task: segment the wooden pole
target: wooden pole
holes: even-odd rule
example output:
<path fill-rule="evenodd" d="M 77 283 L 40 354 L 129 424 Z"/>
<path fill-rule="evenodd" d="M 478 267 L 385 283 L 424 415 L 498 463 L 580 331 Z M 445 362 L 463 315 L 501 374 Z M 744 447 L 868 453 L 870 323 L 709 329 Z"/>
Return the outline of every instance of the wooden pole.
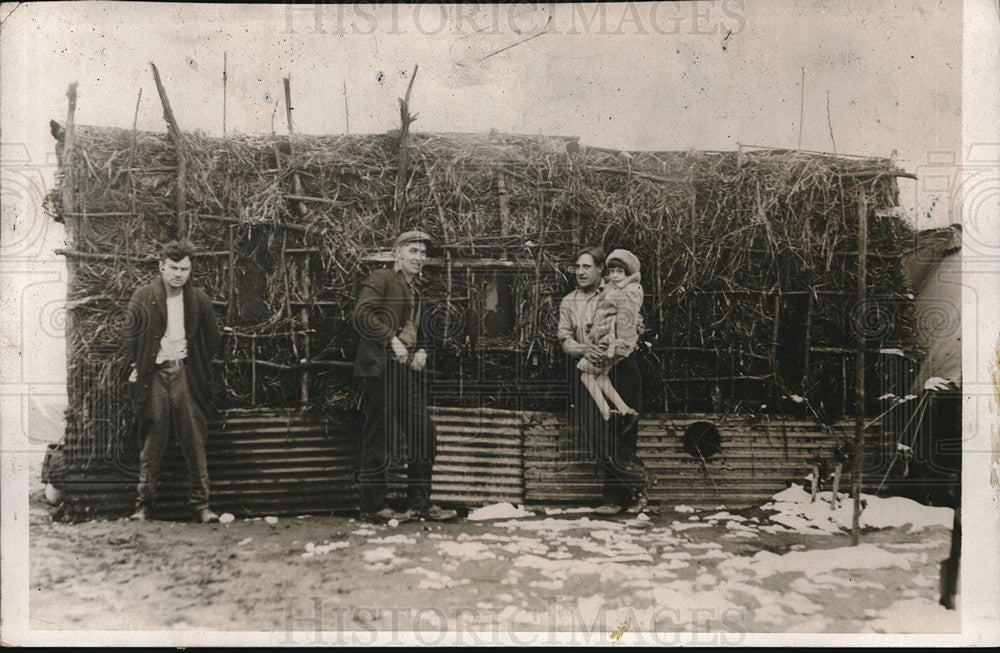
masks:
<path fill-rule="evenodd" d="M 75 212 L 75 180 L 71 163 L 71 159 L 75 143 L 75 114 L 77 99 L 77 90 L 78 82 L 70 84 L 67 91 L 68 105 L 68 112 L 60 164 L 62 165 L 64 174 L 61 193 L 62 209 L 64 214 Z M 68 229 L 73 235 L 77 236 L 72 229 Z M 74 248 L 79 243 L 73 243 Z M 67 220 L 67 227 L 71 226 Z"/>
<path fill-rule="evenodd" d="M 857 332 L 856 375 L 856 408 L 855 431 L 855 449 L 854 500 L 852 526 L 852 541 L 855 546 L 859 541 L 859 522 L 861 510 L 861 497 L 864 442 L 864 417 L 865 394 L 864 373 L 865 357 L 864 352 L 865 344 L 864 321 L 860 312 L 866 300 L 866 290 L 868 228 L 867 224 L 868 202 L 863 191 L 858 198 L 858 239 L 859 243 L 858 260 L 859 269 L 858 282 L 858 309 L 855 313 L 857 321 L 855 328 Z"/>
<path fill-rule="evenodd" d="M 154 78 L 164 111 L 164 118 L 168 126 L 168 134 L 175 147 L 178 160 L 178 173 L 176 195 L 176 205 L 178 225 L 178 236 L 184 238 L 188 236 L 188 226 L 185 214 L 186 204 L 185 186 L 186 158 L 183 137 L 174 116 L 163 84 L 157 68 L 154 63 L 150 62 Z"/>
<path fill-rule="evenodd" d="M 343 84 L 344 105 L 345 117 L 345 134 L 350 134 L 349 123 L 349 117 L 348 96 L 346 84 L 346 80 Z"/>
<path fill-rule="evenodd" d="M 509 236 L 509 198 L 505 180 L 505 176 L 502 168 L 497 171 L 497 188 L 499 199 L 500 221 L 500 234 L 503 238 Z"/>
<path fill-rule="evenodd" d="M 805 72 L 804 65 L 801 69 L 800 98 L 800 119 L 798 141 L 798 145 L 797 149 L 801 151 L 802 141 L 802 133 L 804 117 L 804 86 Z"/>
<path fill-rule="evenodd" d="M 227 316 L 227 321 L 232 325 L 236 316 L 235 311 L 235 233 L 236 225 L 231 223 L 228 227 L 229 269 L 228 272 L 228 287 L 227 306 L 226 310 Z"/>
<path fill-rule="evenodd" d="M 408 144 L 409 126 L 417 116 L 409 113 L 409 102 L 412 89 L 418 69 L 416 64 L 404 98 L 399 100 L 400 104 L 401 127 L 397 176 L 393 205 L 393 210 L 398 223 L 401 216 L 404 200 L 406 173 L 408 162 Z M 397 224 L 397 230 L 402 227 Z"/>
<path fill-rule="evenodd" d="M 226 138 L 227 128 L 226 122 L 227 96 L 227 53 L 224 51 L 223 80 L 223 138 Z"/>
<path fill-rule="evenodd" d="M 310 255 L 306 254 L 305 263 L 306 272 L 303 276 L 303 293 L 306 304 L 299 309 L 299 321 L 303 330 L 303 346 L 301 359 L 294 332 L 291 337 L 294 352 L 300 363 L 310 363 L 309 315 L 310 289 L 308 284 Z M 290 85 L 290 76 L 284 78 L 284 87 L 286 110 L 286 115 L 289 137 L 289 156 L 293 159 L 293 146 L 291 140 L 294 134 Z M 310 372 L 308 367 L 302 367 L 300 379 L 300 405 L 304 407 L 309 401 Z M 283 241 L 282 252 L 283 265 L 286 266 L 285 273 L 286 291 L 288 304 L 289 318 L 292 319 L 291 298 L 288 277 L 287 262 L 284 258 L 285 250 L 285 244 Z M 301 196 L 302 190 L 300 174 L 293 170 L 293 182 L 296 194 Z M 302 201 L 296 201 L 295 206 L 300 217 L 305 216 L 308 210 Z"/>

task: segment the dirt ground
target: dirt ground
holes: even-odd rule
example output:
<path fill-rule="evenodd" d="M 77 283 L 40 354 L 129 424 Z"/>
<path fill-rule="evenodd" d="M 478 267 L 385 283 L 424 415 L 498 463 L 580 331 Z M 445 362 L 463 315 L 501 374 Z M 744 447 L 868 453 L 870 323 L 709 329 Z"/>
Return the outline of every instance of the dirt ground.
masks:
<path fill-rule="evenodd" d="M 670 643 L 671 633 L 711 631 L 727 635 L 721 643 L 737 644 L 746 632 L 959 632 L 959 613 L 937 606 L 939 563 L 947 557 L 950 532 L 938 525 L 914 533 L 904 526 L 863 533 L 861 547 L 848 552 L 850 534 L 807 534 L 771 524 L 761 509 L 726 513 L 667 510 L 638 518 L 603 518 L 591 513 L 567 512 L 514 519 L 372 526 L 338 515 L 210 523 L 99 521 L 76 524 L 53 523 L 41 487 L 30 495 L 30 629 L 77 630 L 272 631 L 278 643 L 366 644 L 379 633 L 417 630 L 427 645 L 446 633 L 479 633 L 466 643 L 487 643 L 499 633 L 557 631 L 582 633 L 580 643 L 613 642 L 626 630 L 645 643 Z M 338 639 L 317 639 L 316 631 L 343 631 Z"/>

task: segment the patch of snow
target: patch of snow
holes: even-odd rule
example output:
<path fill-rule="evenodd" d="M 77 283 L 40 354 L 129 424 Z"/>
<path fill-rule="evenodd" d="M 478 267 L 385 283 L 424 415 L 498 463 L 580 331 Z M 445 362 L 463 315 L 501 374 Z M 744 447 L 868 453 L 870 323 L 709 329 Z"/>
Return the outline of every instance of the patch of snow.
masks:
<path fill-rule="evenodd" d="M 416 541 L 414 538 L 401 534 L 378 538 L 369 538 L 368 542 L 372 544 L 408 544 L 415 545 Z"/>
<path fill-rule="evenodd" d="M 219 522 L 223 524 L 227 524 L 233 522 L 236 518 L 230 513 L 223 513 L 219 518 Z"/>
<path fill-rule="evenodd" d="M 475 560 L 496 559 L 496 554 L 491 551 L 488 546 L 480 542 L 471 541 L 461 542 L 452 542 L 446 540 L 438 543 L 438 548 L 442 555 L 449 558 L 460 558 L 466 560 Z"/>
<path fill-rule="evenodd" d="M 695 508 L 687 505 L 678 505 L 674 507 L 674 512 L 685 513 L 691 513 L 695 512 Z"/>
<path fill-rule="evenodd" d="M 853 518 L 853 502 L 847 494 L 842 495 L 837 509 L 831 509 L 832 492 L 819 492 L 815 502 L 811 501 L 810 494 L 798 486 L 793 486 L 773 496 L 773 502 L 763 505 L 762 509 L 776 511 L 769 520 L 797 531 L 810 533 L 819 532 L 833 533 L 851 529 Z M 901 497 L 889 497 L 885 498 L 863 494 L 862 501 L 864 506 L 858 524 L 863 528 L 901 528 L 909 524 L 910 530 L 916 531 L 934 526 L 951 527 L 954 512 L 951 508 L 925 506 L 915 501 Z"/>
<path fill-rule="evenodd" d="M 549 580 L 545 581 L 531 581 L 527 584 L 531 587 L 548 590 L 559 590 L 563 588 L 565 584 L 563 581 L 555 580 Z"/>
<path fill-rule="evenodd" d="M 387 547 L 377 547 L 377 548 L 364 551 L 362 555 L 365 562 L 372 564 L 380 562 L 384 562 L 395 558 L 395 553 L 394 549 Z"/>
<path fill-rule="evenodd" d="M 252 537 L 248 537 L 244 539 L 237 543 L 237 546 L 241 546 L 250 543 L 253 539 Z"/>
<path fill-rule="evenodd" d="M 371 528 L 365 527 L 350 532 L 354 535 L 362 536 L 366 536 L 375 535 L 377 531 Z"/>
<path fill-rule="evenodd" d="M 886 551 L 872 544 L 862 544 L 855 547 L 846 547 L 795 552 L 779 555 L 766 551 L 761 551 L 751 557 L 736 557 L 720 562 L 717 569 L 727 575 L 741 574 L 764 578 L 777 574 L 795 572 L 813 575 L 831 571 L 835 569 L 866 570 L 894 567 L 898 567 L 906 571 L 911 569 L 910 562 L 902 555 Z"/>
<path fill-rule="evenodd" d="M 279 522 L 278 517 L 274 516 L 265 516 L 264 521 L 270 525 L 275 525 Z"/>
<path fill-rule="evenodd" d="M 855 589 L 885 589 L 885 585 L 879 582 L 862 580 L 859 578 L 843 577 L 832 574 L 819 574 L 811 577 L 814 582 L 825 585 L 833 585 Z"/>
<path fill-rule="evenodd" d="M 589 513 L 593 512 L 593 509 L 588 507 L 577 507 L 573 508 L 544 508 L 544 513 L 547 515 L 554 515 L 580 513 Z"/>
<path fill-rule="evenodd" d="M 534 517 L 534 512 L 527 510 L 522 506 L 515 506 L 508 502 L 500 502 L 475 509 L 470 512 L 466 518 L 467 520 L 472 521 L 500 519 L 511 519 L 527 517 Z"/>
<path fill-rule="evenodd" d="M 320 546 L 316 546 L 314 543 L 310 542 L 305 545 L 305 551 L 301 557 L 304 558 L 311 558 L 320 555 L 324 555 L 334 550 L 349 547 L 349 542 L 342 541 L 340 542 L 334 542 Z"/>
<path fill-rule="evenodd" d="M 514 520 L 495 523 L 498 528 L 518 529 L 543 532 L 557 532 L 576 529 L 592 530 L 597 529 L 609 529 L 620 530 L 624 527 L 622 523 L 603 520 L 592 520 L 586 516 L 578 519 L 559 519 L 547 518 L 539 520 L 526 521 Z"/>
<path fill-rule="evenodd" d="M 674 531 L 682 531 L 694 528 L 707 528 L 712 526 L 712 524 L 704 523 L 689 523 L 673 522 L 672 526 Z"/>
<path fill-rule="evenodd" d="M 946 609 L 934 601 L 926 599 L 907 599 L 893 604 L 883 611 L 878 618 L 865 625 L 863 632 L 876 633 L 956 633 L 961 632 L 962 625 L 959 611 Z"/>
<path fill-rule="evenodd" d="M 718 579 L 714 576 L 706 572 L 704 572 L 696 578 L 694 584 L 696 589 L 704 589 L 718 585 Z"/>
<path fill-rule="evenodd" d="M 719 549 L 723 546 L 715 542 L 692 542 L 687 545 L 691 548 Z"/>
<path fill-rule="evenodd" d="M 418 589 L 427 589 L 436 590 L 445 589 L 453 587 L 456 583 L 451 577 L 422 567 L 418 567 L 405 570 L 405 573 L 419 573 L 425 577 L 418 582 Z"/>

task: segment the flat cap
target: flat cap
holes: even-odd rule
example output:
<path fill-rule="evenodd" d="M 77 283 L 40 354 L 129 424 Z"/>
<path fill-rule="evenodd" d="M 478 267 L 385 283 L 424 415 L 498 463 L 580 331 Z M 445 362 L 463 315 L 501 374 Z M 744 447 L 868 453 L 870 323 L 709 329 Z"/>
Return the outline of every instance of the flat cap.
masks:
<path fill-rule="evenodd" d="M 400 234 L 396 239 L 394 247 L 399 247 L 407 243 L 414 242 L 424 242 L 429 246 L 433 239 L 427 234 L 418 230 L 412 230 Z"/>

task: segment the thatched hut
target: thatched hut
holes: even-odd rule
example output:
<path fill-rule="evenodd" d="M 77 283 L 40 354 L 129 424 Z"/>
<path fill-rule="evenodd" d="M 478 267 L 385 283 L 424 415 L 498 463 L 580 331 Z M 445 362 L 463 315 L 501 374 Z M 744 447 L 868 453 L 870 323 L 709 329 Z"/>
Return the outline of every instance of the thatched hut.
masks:
<path fill-rule="evenodd" d="M 873 361 L 878 350 L 909 341 L 910 300 L 905 296 L 899 260 L 912 234 L 904 220 L 878 211 L 896 205 L 898 170 L 890 160 L 771 149 L 730 152 L 624 152 L 583 146 L 577 139 L 492 133 L 210 137 L 171 130 L 170 135 L 70 124 L 61 143 L 61 179 L 52 212 L 67 228 L 69 400 L 65 450 L 78 491 L 70 513 L 127 511 L 134 472 L 134 445 L 124 387 L 128 372 L 122 336 L 123 310 L 132 290 L 156 273 L 156 246 L 175 236 L 191 237 L 200 247 L 193 280 L 208 292 L 228 333 L 218 362 L 215 433 L 208 449 L 219 507 L 248 514 L 349 507 L 358 393 L 350 373 L 355 339 L 348 317 L 360 278 L 402 228 L 420 228 L 436 238 L 424 283 L 431 306 L 424 319 L 436 342 L 433 401 L 443 436 L 436 488 L 440 500 L 457 502 L 583 500 L 596 490 L 589 461 L 565 430 L 567 367 L 554 337 L 558 300 L 571 286 L 568 270 L 578 246 L 596 243 L 633 250 L 641 261 L 646 296 L 641 364 L 644 377 L 643 451 L 672 480 L 658 487 L 659 499 L 700 503 L 749 502 L 779 488 L 851 436 L 842 418 L 857 411 L 853 365 L 859 324 Z M 883 301 L 857 308 L 859 197 L 864 196 L 868 221 L 867 294 Z M 683 435 L 698 420 L 721 446 L 699 461 L 684 450 Z"/>

